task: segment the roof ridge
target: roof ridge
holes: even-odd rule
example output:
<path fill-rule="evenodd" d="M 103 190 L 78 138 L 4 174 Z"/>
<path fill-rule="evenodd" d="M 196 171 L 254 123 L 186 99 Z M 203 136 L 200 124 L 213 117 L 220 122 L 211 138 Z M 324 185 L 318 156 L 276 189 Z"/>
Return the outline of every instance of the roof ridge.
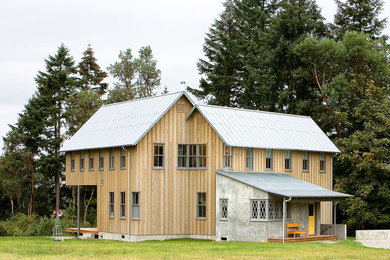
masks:
<path fill-rule="evenodd" d="M 218 108 L 232 110 L 243 111 L 259 113 L 271 114 L 275 114 L 279 115 L 288 116 L 300 117 L 311 118 L 311 116 L 303 115 L 291 114 L 278 112 L 274 112 L 259 110 L 250 109 L 233 107 L 221 106 L 216 105 L 200 104 L 195 105 L 199 107 L 201 106 Z"/>
<path fill-rule="evenodd" d="M 163 94 L 152 96 L 140 98 L 138 98 L 131 100 L 123 101 L 109 104 L 105 104 L 101 106 L 103 107 L 107 107 L 110 106 L 117 105 L 125 103 L 130 103 L 144 100 L 156 98 L 172 95 L 181 93 L 183 94 L 186 92 L 182 91 L 178 91 L 178 92 L 169 93 L 167 94 Z"/>

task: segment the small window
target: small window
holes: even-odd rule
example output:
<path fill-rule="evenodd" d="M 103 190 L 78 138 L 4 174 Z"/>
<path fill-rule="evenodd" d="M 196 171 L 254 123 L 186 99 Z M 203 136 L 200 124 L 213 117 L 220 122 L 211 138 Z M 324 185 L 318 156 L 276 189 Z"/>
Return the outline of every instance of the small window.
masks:
<path fill-rule="evenodd" d="M 224 144 L 224 153 L 223 164 L 223 168 L 226 168 L 231 169 L 232 167 L 232 147 L 228 146 L 229 145 Z"/>
<path fill-rule="evenodd" d="M 198 158 L 197 163 L 198 163 L 197 167 L 200 168 L 206 168 L 206 145 L 204 144 L 200 145 L 198 145 Z"/>
<path fill-rule="evenodd" d="M 308 172 L 309 170 L 309 153 L 306 151 L 304 151 L 303 154 L 303 171 Z"/>
<path fill-rule="evenodd" d="M 189 145 L 189 168 L 196 168 L 197 155 L 196 148 L 197 148 L 196 145 Z"/>
<path fill-rule="evenodd" d="M 114 192 L 109 192 L 109 216 L 110 218 L 114 218 Z"/>
<path fill-rule="evenodd" d="M 114 150 L 112 147 L 110 150 L 109 165 L 109 169 L 112 170 L 114 169 L 115 158 L 114 154 Z"/>
<path fill-rule="evenodd" d="M 94 159 L 93 150 L 90 150 L 89 153 L 89 170 L 94 170 Z"/>
<path fill-rule="evenodd" d="M 246 169 L 249 170 L 253 170 L 253 148 L 247 148 L 246 151 Z"/>
<path fill-rule="evenodd" d="M 120 169 L 125 169 L 126 167 L 126 152 L 125 150 L 121 150 L 120 165 Z"/>
<path fill-rule="evenodd" d="M 326 172 L 326 160 L 325 153 L 321 152 L 320 155 L 320 172 Z"/>
<path fill-rule="evenodd" d="M 286 150 L 285 153 L 285 171 L 291 171 L 291 152 L 290 150 Z"/>
<path fill-rule="evenodd" d="M 178 168 L 206 168 L 206 145 L 204 144 L 194 144 L 188 145 L 182 144 L 178 145 Z"/>
<path fill-rule="evenodd" d="M 188 156 L 187 149 L 187 145 L 178 145 L 178 167 L 181 168 L 187 168 L 188 165 L 187 160 L 187 154 Z"/>
<path fill-rule="evenodd" d="M 164 144 L 154 144 L 154 168 L 164 168 Z"/>
<path fill-rule="evenodd" d="M 277 220 L 282 219 L 283 215 L 283 205 L 282 201 L 276 200 L 252 200 L 250 201 L 251 213 L 251 219 L 254 220 Z M 287 212 L 287 216 L 289 216 L 290 212 Z"/>
<path fill-rule="evenodd" d="M 266 170 L 272 170 L 273 168 L 273 150 L 271 149 L 266 149 Z"/>
<path fill-rule="evenodd" d="M 270 200 L 268 202 L 268 219 L 272 220 L 277 219 L 282 219 L 283 215 L 283 205 L 282 201 Z"/>
<path fill-rule="evenodd" d="M 266 219 L 267 215 L 267 205 L 266 200 L 251 200 L 251 219 L 254 220 L 261 220 Z"/>
<path fill-rule="evenodd" d="M 200 219 L 206 219 L 206 193 L 204 192 L 198 192 L 197 195 L 197 218 Z"/>
<path fill-rule="evenodd" d="M 227 219 L 228 217 L 228 200 L 226 199 L 222 199 L 221 198 L 220 203 L 221 219 Z"/>
<path fill-rule="evenodd" d="M 125 200 L 126 202 L 125 192 L 120 192 L 120 217 L 121 219 L 125 219 Z"/>
<path fill-rule="evenodd" d="M 104 168 L 104 151 L 105 150 L 101 149 L 99 151 L 99 170 L 103 170 Z"/>
<path fill-rule="evenodd" d="M 84 171 L 84 151 L 83 151 L 81 152 L 80 153 L 80 171 Z"/>
<path fill-rule="evenodd" d="M 75 152 L 71 152 L 71 157 L 70 166 L 70 170 L 73 171 L 75 170 Z"/>
<path fill-rule="evenodd" d="M 132 195 L 132 219 L 140 219 L 140 213 L 139 196 L 139 192 L 133 192 Z"/>

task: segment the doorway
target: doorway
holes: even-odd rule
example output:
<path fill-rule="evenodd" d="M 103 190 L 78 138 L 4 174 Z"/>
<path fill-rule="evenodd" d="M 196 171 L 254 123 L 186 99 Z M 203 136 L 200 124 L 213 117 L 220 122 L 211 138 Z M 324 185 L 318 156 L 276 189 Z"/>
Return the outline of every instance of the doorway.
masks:
<path fill-rule="evenodd" d="M 315 204 L 316 203 L 312 202 L 308 204 L 309 208 L 309 235 L 315 235 Z"/>

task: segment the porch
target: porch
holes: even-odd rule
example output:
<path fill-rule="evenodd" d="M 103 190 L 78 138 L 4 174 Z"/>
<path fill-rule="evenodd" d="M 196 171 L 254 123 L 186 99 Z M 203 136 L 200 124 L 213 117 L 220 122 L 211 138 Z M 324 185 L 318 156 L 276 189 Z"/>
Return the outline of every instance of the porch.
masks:
<path fill-rule="evenodd" d="M 83 235 L 85 234 L 89 234 L 96 237 L 96 239 L 99 234 L 99 232 L 97 228 L 80 228 L 79 233 Z M 68 228 L 64 231 L 71 233 L 73 233 L 77 234 L 78 232 L 78 228 Z"/>
<path fill-rule="evenodd" d="M 292 238 L 294 237 L 287 237 L 283 239 L 282 237 L 278 238 L 268 238 L 267 242 L 278 242 L 283 243 L 283 242 L 287 243 L 292 242 L 305 242 L 322 241 L 331 240 L 335 241 L 339 238 L 338 237 L 337 235 L 311 235 L 307 236 L 303 236 Z"/>

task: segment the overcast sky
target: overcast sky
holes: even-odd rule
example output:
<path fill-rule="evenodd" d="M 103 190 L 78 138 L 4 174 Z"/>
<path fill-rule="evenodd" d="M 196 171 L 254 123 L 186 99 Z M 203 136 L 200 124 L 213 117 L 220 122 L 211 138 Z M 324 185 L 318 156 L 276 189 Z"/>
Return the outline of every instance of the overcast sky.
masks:
<path fill-rule="evenodd" d="M 61 43 L 66 45 L 78 63 L 89 42 L 92 46 L 99 65 L 104 69 L 116 61 L 119 51 L 131 48 L 135 54 L 141 46 L 150 45 L 158 62 L 158 67 L 162 72 L 162 87 L 167 86 L 170 92 L 181 90 L 180 82 L 185 81 L 187 86 L 198 87 L 199 76 L 196 66 L 197 60 L 203 56 L 202 47 L 205 34 L 212 23 L 217 18 L 223 9 L 222 1 L 218 0 L 131 0 L 113 0 L 109 1 L 105 0 L 0 0 L 0 136 L 4 136 L 9 129 L 7 125 L 16 123 L 18 113 L 22 111 L 24 106 L 35 91 L 34 78 L 39 70 L 44 70 L 44 60 L 50 54 L 54 54 Z M 329 21 L 333 21 L 333 16 L 336 11 L 336 7 L 332 0 L 318 0 L 318 4 L 322 9 L 323 16 Z M 390 16 L 390 1 L 386 0 L 385 9 L 382 16 Z M 390 34 L 389 26 L 384 33 Z M 2 137 L 0 143 L 0 150 L 3 145 Z"/>

